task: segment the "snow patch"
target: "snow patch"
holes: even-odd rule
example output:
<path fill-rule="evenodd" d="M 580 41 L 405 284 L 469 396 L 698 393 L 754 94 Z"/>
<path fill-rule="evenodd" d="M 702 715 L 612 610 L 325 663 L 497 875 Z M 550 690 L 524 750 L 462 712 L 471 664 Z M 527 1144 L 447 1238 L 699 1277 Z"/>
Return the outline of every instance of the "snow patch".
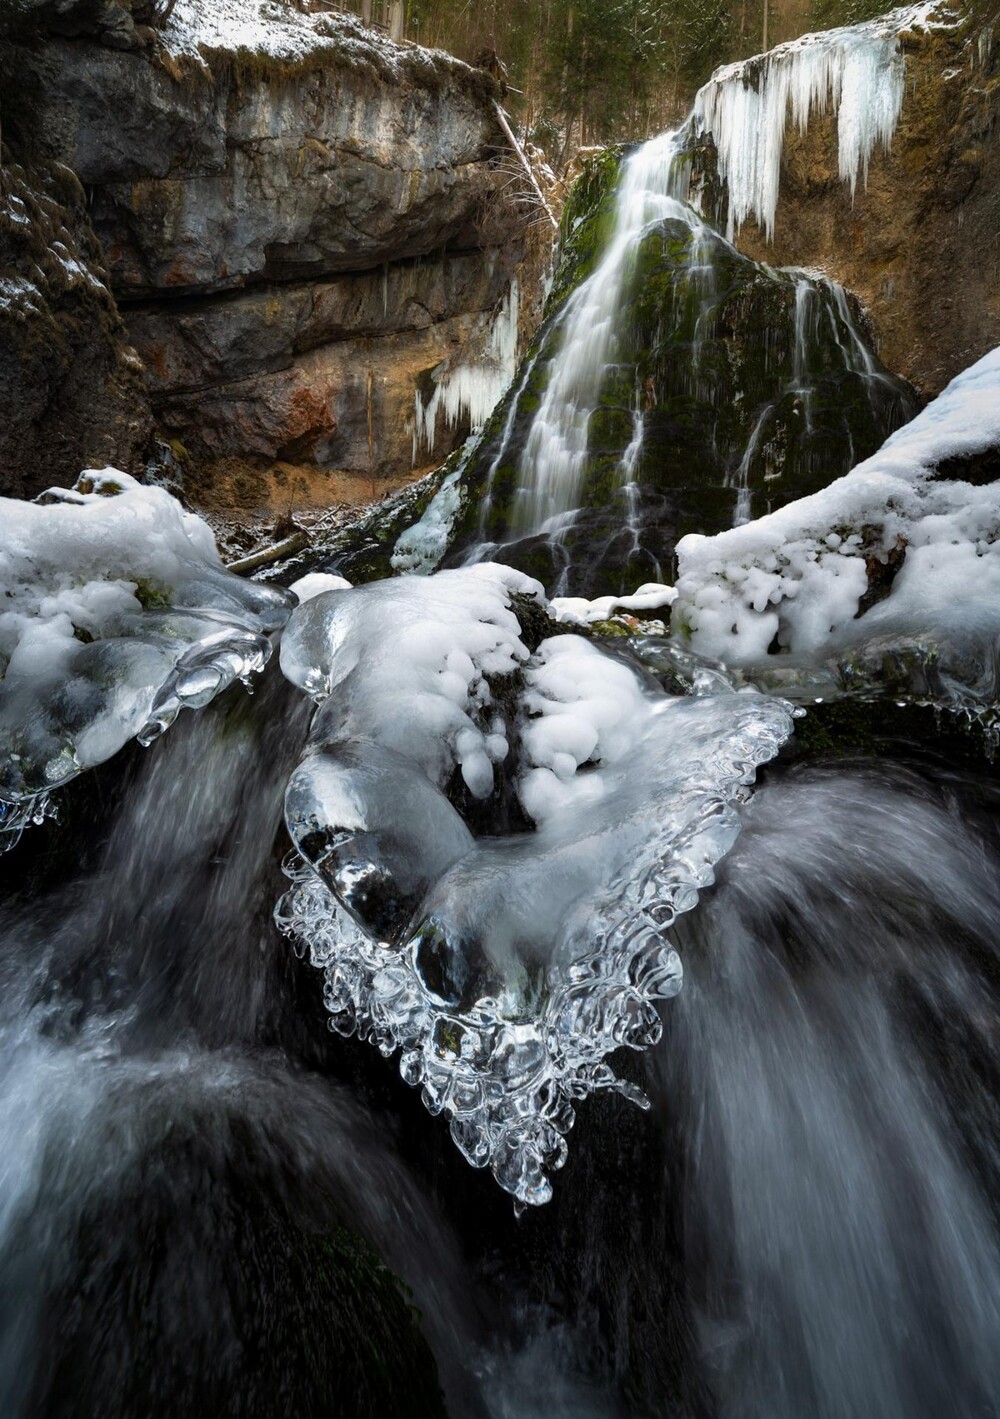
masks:
<path fill-rule="evenodd" d="M 688 535 L 678 545 L 679 576 L 672 623 L 698 653 L 736 667 L 780 663 L 782 656 L 813 662 L 877 639 L 894 640 L 924 634 L 934 638 L 940 656 L 972 643 L 995 646 L 1000 630 L 1000 482 L 979 486 L 962 479 L 962 461 L 1000 447 L 1000 347 L 961 374 L 912 421 L 894 433 L 878 452 L 823 490 L 756 521 L 711 537 Z M 882 598 L 863 605 L 873 573 L 886 581 Z"/>
<path fill-rule="evenodd" d="M 644 583 L 634 593 L 627 595 L 608 595 L 592 600 L 576 597 L 553 597 L 550 603 L 551 610 L 558 622 L 582 625 L 589 625 L 609 619 L 619 612 L 647 614 L 664 611 L 672 605 L 677 595 L 676 588 L 660 583 Z"/>

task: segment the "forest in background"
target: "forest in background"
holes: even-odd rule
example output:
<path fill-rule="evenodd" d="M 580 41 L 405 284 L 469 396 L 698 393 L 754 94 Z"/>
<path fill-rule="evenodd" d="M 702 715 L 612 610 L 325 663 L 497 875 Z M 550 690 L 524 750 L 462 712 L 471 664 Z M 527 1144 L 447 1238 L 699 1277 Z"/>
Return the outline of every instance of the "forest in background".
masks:
<path fill-rule="evenodd" d="M 648 137 L 684 115 L 696 90 L 717 65 L 748 56 L 807 31 L 871 18 L 891 7 L 882 0 L 406 0 L 404 37 L 424 45 L 446 49 L 473 64 L 497 59 L 507 69 L 508 109 L 526 134 L 558 165 L 579 146 Z"/>

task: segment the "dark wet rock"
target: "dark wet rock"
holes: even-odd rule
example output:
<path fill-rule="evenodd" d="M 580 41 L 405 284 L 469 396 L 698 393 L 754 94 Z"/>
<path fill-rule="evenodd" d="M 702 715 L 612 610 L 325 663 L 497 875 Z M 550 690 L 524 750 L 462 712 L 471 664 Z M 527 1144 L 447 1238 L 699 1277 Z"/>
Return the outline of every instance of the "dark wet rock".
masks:
<path fill-rule="evenodd" d="M 391 264 L 366 272 L 329 277 L 320 282 L 293 282 L 171 303 L 149 302 L 127 310 L 130 332 L 146 367 L 146 377 L 158 424 L 196 460 L 209 461 L 238 453 L 265 463 L 277 460 L 364 472 L 399 473 L 409 469 L 413 460 L 414 389 L 441 362 L 460 358 L 483 334 L 510 281 L 516 250 L 505 253 L 457 252 Z"/>
<path fill-rule="evenodd" d="M 294 1156 L 272 1120 L 264 1126 L 216 1102 L 188 1110 L 152 1083 L 139 1084 L 117 1104 L 122 1117 L 105 1123 L 106 1137 L 93 1143 L 108 1152 L 103 1180 L 89 1178 L 75 1207 L 66 1198 L 46 1197 L 54 1212 L 65 1206 L 63 1248 L 49 1247 L 39 1285 L 35 1374 L 25 1373 L 27 1411 L 41 1419 L 149 1419 L 209 1413 L 240 1419 L 270 1419 L 279 1412 L 314 1417 L 347 1413 L 360 1419 L 403 1413 L 427 1419 L 445 1414 L 434 1360 L 406 1289 L 350 1220 L 351 1203 L 337 1194 L 331 1179 Z M 31 1220 L 24 1223 L 22 1244 L 30 1255 L 33 1244 Z"/>
<path fill-rule="evenodd" d="M 56 162 L 27 170 L 5 156 L 0 172 L 0 425 L 0 493 L 30 497 L 55 483 L 71 484 L 83 467 L 114 464 L 127 471 L 140 472 L 151 430 L 151 417 L 136 356 L 108 288 L 101 252 L 88 220 L 84 192 L 71 171 Z"/>

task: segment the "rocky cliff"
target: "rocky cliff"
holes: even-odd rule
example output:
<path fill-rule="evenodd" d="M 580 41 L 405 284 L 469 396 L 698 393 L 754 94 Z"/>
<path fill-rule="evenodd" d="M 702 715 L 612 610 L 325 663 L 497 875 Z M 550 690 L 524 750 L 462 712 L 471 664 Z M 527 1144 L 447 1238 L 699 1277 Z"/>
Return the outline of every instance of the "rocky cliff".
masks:
<path fill-rule="evenodd" d="M 523 211 L 502 200 L 504 140 L 496 120 L 494 80 L 443 54 L 396 46 L 344 15 L 309 14 L 261 0 L 236 0 L 226 7 L 180 0 L 162 29 L 132 0 L 87 5 L 74 0 L 25 0 L 26 16 L 4 44 L 5 134 L 24 158 L 70 168 L 82 184 L 113 292 L 141 360 L 156 423 L 196 488 L 235 468 L 257 479 L 255 495 L 265 496 L 276 465 L 314 476 L 333 469 L 379 477 L 407 475 L 414 459 L 414 411 L 451 369 L 474 360 L 488 340 L 491 320 L 508 295 L 525 225 Z M 460 407 L 421 456 L 426 464 L 444 456 L 469 425 Z"/>
<path fill-rule="evenodd" d="M 839 174 L 838 135 L 834 113 L 812 118 L 803 132 L 789 120 L 785 133 L 773 237 L 769 242 L 753 217 L 738 232 L 738 244 L 748 254 L 776 265 L 818 267 L 860 295 L 879 333 L 879 352 L 884 362 L 931 396 L 996 344 L 1000 327 L 1000 28 L 990 6 L 972 5 L 959 19 L 940 8 L 937 25 L 916 24 L 899 37 L 906 77 L 898 123 L 888 146 L 878 146 L 853 192 Z M 747 66 L 749 83 L 760 83 L 752 62 Z"/>

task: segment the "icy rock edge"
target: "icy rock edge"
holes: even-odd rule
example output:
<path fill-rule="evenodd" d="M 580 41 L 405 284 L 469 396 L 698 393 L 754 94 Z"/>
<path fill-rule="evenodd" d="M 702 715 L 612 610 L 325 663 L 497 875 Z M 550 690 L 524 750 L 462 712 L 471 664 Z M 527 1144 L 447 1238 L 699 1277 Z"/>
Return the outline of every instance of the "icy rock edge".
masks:
<path fill-rule="evenodd" d="M 277 925 L 322 973 L 331 1029 L 367 1040 L 387 1056 L 399 1050 L 401 1077 L 421 1090 L 428 1111 L 448 1118 L 452 1138 L 470 1165 L 488 1168 L 519 1207 L 548 1201 L 579 1101 L 598 1089 L 614 1089 L 643 1104 L 641 1092 L 617 1078 L 605 1060 L 617 1048 L 648 1049 L 662 1029 L 654 1003 L 681 988 L 681 964 L 668 935 L 675 916 L 692 908 L 739 832 L 738 811 L 759 766 L 774 756 L 791 731 L 791 707 L 752 691 L 734 692 L 721 675 L 705 681 L 702 694 L 670 695 L 643 667 L 578 635 L 555 635 L 540 584 L 504 566 L 482 564 L 428 577 L 411 576 L 318 594 L 294 613 L 282 640 L 281 664 L 289 679 L 320 702 L 307 751 L 287 788 L 286 820 L 296 848 L 285 864 L 292 884 L 275 909 Z"/>
<path fill-rule="evenodd" d="M 677 544 L 679 571 L 671 625 L 673 637 L 707 660 L 720 660 L 758 685 L 792 695 L 809 686 L 816 695 L 879 691 L 944 707 L 980 721 L 995 741 L 1000 683 L 1000 347 L 959 375 L 919 415 L 892 435 L 877 453 L 819 492 L 750 523 L 710 537 L 690 535 Z"/>
<path fill-rule="evenodd" d="M 284 625 L 296 598 L 282 590 L 244 581 L 223 568 L 210 528 L 161 488 L 144 486 L 117 469 L 85 470 L 71 490 L 51 489 L 32 502 L 0 498 L 0 843 L 11 848 L 27 825 L 52 814 L 51 793 L 84 771 L 112 757 L 133 737 L 148 745 L 173 722 L 181 708 L 201 708 L 236 680 L 261 671 L 272 653 L 269 635 Z"/>
<path fill-rule="evenodd" d="M 718 171 L 728 188 L 727 237 L 730 241 L 750 217 L 759 222 L 768 240 L 773 236 L 778 198 L 782 155 L 789 118 L 805 134 L 811 119 L 834 113 L 837 127 L 839 176 L 854 196 L 859 178 L 866 187 L 870 160 L 877 147 L 889 150 L 901 114 L 905 90 L 905 64 L 900 40 L 908 31 L 949 28 L 957 22 L 946 5 L 934 0 L 894 10 L 865 23 L 807 34 L 762 54 L 718 69 L 695 97 L 693 130 L 712 137 L 718 156 Z"/>

